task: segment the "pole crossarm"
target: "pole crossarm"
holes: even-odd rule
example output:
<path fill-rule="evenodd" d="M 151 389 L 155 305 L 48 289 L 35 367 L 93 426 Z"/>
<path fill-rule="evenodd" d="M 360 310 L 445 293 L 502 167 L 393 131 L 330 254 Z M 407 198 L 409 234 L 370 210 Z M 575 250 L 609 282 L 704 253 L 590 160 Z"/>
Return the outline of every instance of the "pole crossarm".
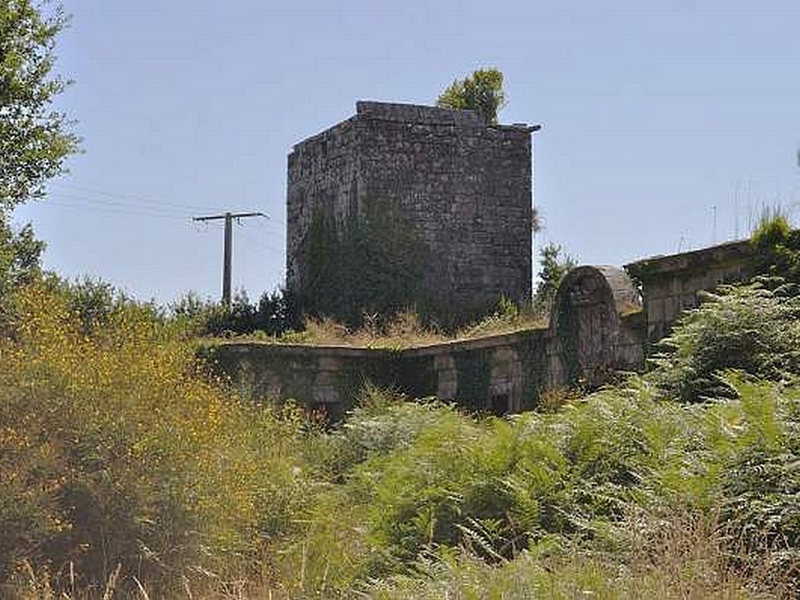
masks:
<path fill-rule="evenodd" d="M 269 218 L 268 214 L 261 212 L 249 212 L 247 213 L 226 213 L 218 215 L 207 216 L 197 217 L 193 217 L 193 221 L 201 221 L 218 220 L 228 218 L 240 218 L 253 217 L 260 216 L 265 218 Z"/>
<path fill-rule="evenodd" d="M 250 217 L 260 217 L 269 218 L 267 214 L 262 212 L 256 212 L 236 213 L 226 212 L 223 214 L 198 217 L 193 218 L 194 221 L 203 221 L 220 220 L 224 219 L 225 223 L 224 232 L 223 271 L 222 294 L 222 301 L 225 306 L 230 308 L 231 302 L 232 257 L 232 225 L 233 219 L 238 219 Z"/>

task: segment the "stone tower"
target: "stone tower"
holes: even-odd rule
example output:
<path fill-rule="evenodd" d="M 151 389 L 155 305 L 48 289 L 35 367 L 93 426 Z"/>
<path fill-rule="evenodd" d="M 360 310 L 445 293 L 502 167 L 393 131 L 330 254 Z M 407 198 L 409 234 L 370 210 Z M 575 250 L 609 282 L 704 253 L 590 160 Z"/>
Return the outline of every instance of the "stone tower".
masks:
<path fill-rule="evenodd" d="M 302 309 L 354 323 L 363 314 L 386 313 L 412 305 L 427 319 L 450 327 L 491 311 L 502 296 L 519 303 L 531 299 L 531 133 L 539 128 L 525 125 L 487 125 L 475 111 L 375 102 L 357 102 L 355 116 L 295 145 L 288 159 L 287 224 L 287 288 L 297 296 Z"/>

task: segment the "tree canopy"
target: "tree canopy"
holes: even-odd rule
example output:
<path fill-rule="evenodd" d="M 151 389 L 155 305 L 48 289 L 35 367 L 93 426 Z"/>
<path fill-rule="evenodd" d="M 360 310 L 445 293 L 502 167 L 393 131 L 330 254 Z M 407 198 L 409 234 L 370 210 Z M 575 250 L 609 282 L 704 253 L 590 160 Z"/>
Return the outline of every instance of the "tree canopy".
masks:
<path fill-rule="evenodd" d="M 460 109 L 472 109 L 478 111 L 489 124 L 497 123 L 498 111 L 506 105 L 506 98 L 503 89 L 503 73 L 496 68 L 478 69 L 463 80 L 456 80 L 441 93 L 437 100 L 438 106 Z"/>
<path fill-rule="evenodd" d="M 70 130 L 70 123 L 64 114 L 52 108 L 52 100 L 70 83 L 62 78 L 51 73 L 55 61 L 54 50 L 56 37 L 66 24 L 66 18 L 60 6 L 45 13 L 43 4 L 26 0 L 1 0 L 0 5 L 0 210 L 8 210 L 29 199 L 43 194 L 43 185 L 49 179 L 63 172 L 64 159 L 77 150 L 79 140 Z"/>

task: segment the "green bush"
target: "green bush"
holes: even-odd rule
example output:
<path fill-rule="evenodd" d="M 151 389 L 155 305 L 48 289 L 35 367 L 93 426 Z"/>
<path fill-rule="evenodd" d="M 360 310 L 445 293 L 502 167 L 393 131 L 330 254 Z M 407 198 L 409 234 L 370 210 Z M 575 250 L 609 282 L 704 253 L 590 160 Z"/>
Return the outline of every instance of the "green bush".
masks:
<path fill-rule="evenodd" d="M 10 225 L 8 216 L 0 210 L 0 299 L 17 287 L 35 280 L 41 273 L 40 258 L 45 246 L 43 242 L 35 238 L 30 223 L 16 232 Z"/>
<path fill-rule="evenodd" d="M 369 383 L 361 389 L 357 398 L 357 406 L 339 427 L 328 434 L 307 440 L 306 455 L 321 475 L 327 479 L 341 482 L 357 465 L 371 457 L 408 448 L 419 435 L 438 421 L 442 411 L 448 411 L 445 405 L 435 402 L 426 403 L 412 400 L 394 391 L 381 389 Z"/>
<path fill-rule="evenodd" d="M 800 230 L 793 230 L 785 216 L 778 211 L 768 212 L 763 216 L 751 237 L 752 257 L 754 274 L 772 279 L 776 284 L 789 283 L 795 286 L 800 283 Z"/>
<path fill-rule="evenodd" d="M 729 525 L 748 553 L 764 553 L 765 549 L 771 550 L 768 567 L 771 572 L 800 576 L 800 391 L 747 383 L 736 376 L 728 380 L 741 399 L 741 405 L 744 416 L 738 446 L 725 461 L 720 480 L 721 517 Z"/>
<path fill-rule="evenodd" d="M 259 332 L 268 336 L 278 336 L 301 326 L 300 320 L 295 311 L 295 302 L 292 295 L 283 288 L 270 293 L 264 292 L 256 303 L 252 303 L 244 290 L 237 292 L 229 309 L 220 303 L 203 300 L 193 293 L 187 294 L 169 307 L 169 316 L 174 323 L 195 336 L 216 336 L 247 335 Z"/>
<path fill-rule="evenodd" d="M 359 455 L 365 459 L 349 461 L 352 471 L 343 475 L 354 500 L 368 511 L 370 526 L 376 544 L 390 554 L 405 560 L 430 547 L 466 545 L 490 560 L 513 556 L 531 542 L 551 535 L 596 537 L 623 516 L 627 505 L 635 500 L 635 490 L 668 458 L 679 453 L 688 435 L 682 428 L 682 408 L 656 402 L 648 391 L 633 389 L 600 393 L 567 411 L 555 415 L 525 414 L 510 420 L 492 418 L 477 422 L 449 407 L 438 405 L 417 406 L 412 410 L 390 410 L 385 421 L 355 414 L 335 438 L 369 430 L 369 447 L 377 450 Z"/>
<path fill-rule="evenodd" d="M 677 324 L 672 334 L 661 342 L 662 352 L 651 359 L 655 368 L 650 377 L 658 383 L 670 397 L 686 401 L 694 401 L 716 397 L 731 397 L 732 391 L 717 375 L 725 369 L 738 369 L 755 376 L 774 381 L 795 377 L 800 371 L 800 298 L 781 295 L 779 290 L 771 291 L 756 284 L 746 286 L 724 286 L 697 309 L 686 313 Z"/>

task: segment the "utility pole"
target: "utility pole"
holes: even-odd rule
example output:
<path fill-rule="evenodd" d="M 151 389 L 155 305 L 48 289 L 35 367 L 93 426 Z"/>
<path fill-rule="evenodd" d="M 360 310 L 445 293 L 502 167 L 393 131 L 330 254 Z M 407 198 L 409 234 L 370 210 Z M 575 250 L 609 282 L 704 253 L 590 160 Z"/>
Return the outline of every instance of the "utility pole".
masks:
<path fill-rule="evenodd" d="M 226 308 L 230 308 L 231 304 L 232 255 L 232 229 L 233 219 L 238 219 L 252 217 L 259 217 L 269 218 L 267 214 L 260 212 L 238 213 L 225 212 L 224 214 L 201 217 L 194 217 L 193 221 L 207 221 L 224 219 L 224 241 L 223 264 L 222 299 L 223 304 Z"/>

